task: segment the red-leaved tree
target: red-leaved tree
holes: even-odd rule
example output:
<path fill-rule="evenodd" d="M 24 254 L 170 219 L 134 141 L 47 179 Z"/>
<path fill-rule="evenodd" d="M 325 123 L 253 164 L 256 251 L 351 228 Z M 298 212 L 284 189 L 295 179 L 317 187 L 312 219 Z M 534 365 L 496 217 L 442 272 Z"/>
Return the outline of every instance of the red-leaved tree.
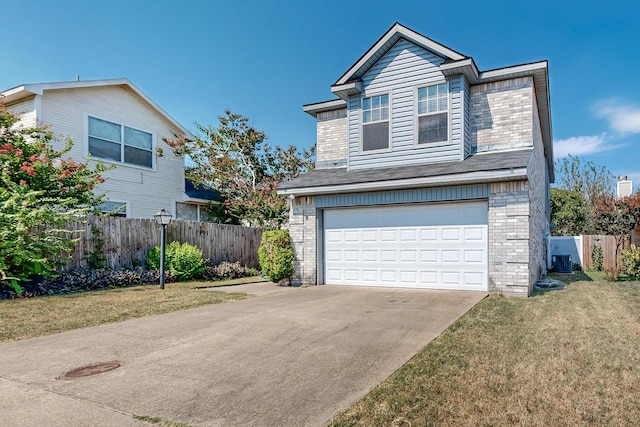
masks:
<path fill-rule="evenodd" d="M 52 272 L 61 253 L 70 251 L 75 241 L 63 227 L 66 223 L 81 218 L 94 210 L 103 198 L 93 191 L 95 186 L 104 181 L 100 174 L 109 169 L 100 162 L 93 168 L 65 157 L 72 146 L 72 140 L 67 140 L 62 150 L 54 150 L 53 145 L 55 137 L 49 128 L 43 127 L 22 127 L 17 125 L 19 119 L 7 111 L 0 101 L 0 286 L 8 285 L 18 293 L 22 292 L 20 282 L 27 280 L 33 275 L 46 275 Z"/>

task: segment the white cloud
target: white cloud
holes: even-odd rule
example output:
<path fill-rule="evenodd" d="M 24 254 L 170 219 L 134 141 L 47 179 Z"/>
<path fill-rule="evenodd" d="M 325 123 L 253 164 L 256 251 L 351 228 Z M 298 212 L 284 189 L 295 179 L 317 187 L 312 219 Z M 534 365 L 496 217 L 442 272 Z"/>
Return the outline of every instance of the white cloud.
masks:
<path fill-rule="evenodd" d="M 612 144 L 604 133 L 600 135 L 584 136 L 571 137 L 566 139 L 554 140 L 554 156 L 556 159 L 568 156 L 570 154 L 574 156 L 584 155 L 603 152 L 621 147 L 623 144 Z"/>
<path fill-rule="evenodd" d="M 597 116 L 606 119 L 609 123 L 609 125 L 612 130 L 621 134 L 631 134 L 640 133 L 640 107 L 634 105 L 626 104 L 622 101 L 618 99 L 613 98 L 598 103 L 593 107 Z"/>

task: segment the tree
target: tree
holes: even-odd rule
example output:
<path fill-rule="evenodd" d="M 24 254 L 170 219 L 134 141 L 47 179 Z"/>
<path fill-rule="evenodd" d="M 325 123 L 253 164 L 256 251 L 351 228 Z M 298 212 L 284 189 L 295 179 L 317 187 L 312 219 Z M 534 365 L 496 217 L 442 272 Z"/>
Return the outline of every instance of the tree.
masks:
<path fill-rule="evenodd" d="M 586 203 L 584 196 L 578 191 L 555 188 L 551 188 L 550 194 L 551 210 L 551 221 L 557 226 L 554 231 L 554 235 L 567 236 L 579 235 L 583 233 L 587 220 L 588 215 Z"/>
<path fill-rule="evenodd" d="M 193 163 L 184 173 L 195 183 L 217 190 L 224 202 L 218 206 L 212 205 L 213 213 L 224 222 L 271 228 L 277 228 L 287 221 L 288 213 L 286 198 L 277 194 L 277 189 L 280 182 L 294 178 L 314 167 L 313 157 L 315 149 L 298 151 L 293 145 L 287 148 L 271 147 L 265 143 L 266 137 L 264 133 L 250 126 L 247 117 L 226 110 L 224 115 L 219 117 L 219 123 L 217 127 L 197 125 L 198 133 L 192 142 L 180 137 L 164 140 L 173 148 L 175 155 L 188 155 Z"/>
<path fill-rule="evenodd" d="M 612 195 L 605 195 L 594 200 L 594 207 L 591 213 L 592 224 L 596 233 L 614 236 L 616 245 L 615 258 L 615 268 L 613 272 L 614 279 L 617 279 L 621 269 L 618 263 L 618 256 L 628 236 L 628 233 L 638 225 L 640 217 L 640 201 L 638 195 L 616 200 Z"/>
<path fill-rule="evenodd" d="M 579 193 L 583 196 L 587 215 L 581 230 L 577 228 L 573 230 L 574 234 L 592 234 L 597 233 L 591 220 L 595 201 L 604 197 L 612 197 L 615 193 L 615 188 L 616 180 L 613 174 L 604 166 L 598 165 L 590 161 L 583 161 L 580 157 L 569 156 L 556 162 L 557 181 L 559 188 Z M 567 211 L 571 208 L 564 209 L 559 206 L 555 207 L 563 211 Z M 552 217 L 554 211 L 552 207 Z M 568 199 L 562 199 L 568 201 Z"/>
<path fill-rule="evenodd" d="M 62 230 L 62 225 L 82 217 L 94 209 L 102 201 L 102 197 L 93 193 L 94 186 L 104 181 L 100 174 L 108 169 L 100 161 L 93 170 L 85 163 L 79 163 L 63 157 L 72 147 L 72 141 L 67 139 L 64 148 L 59 151 L 53 149 L 54 136 L 50 129 L 43 127 L 26 128 L 17 126 L 18 118 L 9 113 L 0 101 L 0 283 L 9 284 L 18 294 L 22 291 L 19 282 L 28 280 L 31 275 L 49 275 L 56 265 L 55 260 L 71 250 L 74 240 L 67 230 Z"/>
<path fill-rule="evenodd" d="M 587 205 L 591 205 L 594 200 L 603 196 L 615 194 L 615 190 L 616 180 L 613 174 L 604 166 L 595 164 L 591 161 L 583 161 L 580 157 L 569 156 L 559 160 L 555 163 L 558 177 L 557 181 L 560 187 L 569 190 L 580 192 L 585 198 Z"/>

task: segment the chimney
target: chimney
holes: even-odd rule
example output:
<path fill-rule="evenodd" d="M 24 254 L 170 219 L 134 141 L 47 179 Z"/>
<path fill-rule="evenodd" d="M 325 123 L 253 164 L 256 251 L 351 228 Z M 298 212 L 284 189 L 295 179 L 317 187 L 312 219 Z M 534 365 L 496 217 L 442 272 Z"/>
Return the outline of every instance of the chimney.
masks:
<path fill-rule="evenodd" d="M 622 175 L 624 176 L 619 176 L 619 179 L 616 185 L 616 198 L 618 199 L 626 197 L 631 195 L 633 190 L 633 186 L 632 181 L 628 180 L 626 175 Z"/>

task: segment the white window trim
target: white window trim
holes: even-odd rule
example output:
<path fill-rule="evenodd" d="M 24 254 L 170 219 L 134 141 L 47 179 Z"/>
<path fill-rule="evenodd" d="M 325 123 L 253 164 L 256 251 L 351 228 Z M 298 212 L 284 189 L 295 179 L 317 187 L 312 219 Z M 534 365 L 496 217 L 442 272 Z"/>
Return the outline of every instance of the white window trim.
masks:
<path fill-rule="evenodd" d="M 385 92 L 379 92 L 364 94 L 360 97 L 358 113 L 359 127 L 359 154 L 366 155 L 371 154 L 392 152 L 392 91 L 387 91 Z M 363 128 L 365 125 L 363 119 L 363 99 L 382 95 L 388 95 L 389 99 L 389 116 L 388 121 L 389 125 L 388 148 L 375 150 L 364 150 L 363 147 L 364 140 L 363 139 Z M 386 120 L 380 120 L 373 122 L 368 123 L 380 123 Z"/>
<path fill-rule="evenodd" d="M 440 80 L 439 81 L 431 82 L 414 86 L 413 95 L 413 127 L 414 131 L 413 144 L 414 148 L 430 148 L 451 145 L 452 137 L 452 115 L 451 108 L 452 100 L 451 85 L 449 80 Z M 419 141 L 419 117 L 433 115 L 442 113 L 442 111 L 431 113 L 418 114 L 418 90 L 422 88 L 426 88 L 431 86 L 435 86 L 443 83 L 447 83 L 447 91 L 448 95 L 447 100 L 448 103 L 446 113 L 447 111 L 447 140 L 420 144 Z"/>
<path fill-rule="evenodd" d="M 157 171 L 157 165 L 156 153 L 157 149 L 157 140 L 155 132 L 150 131 L 136 126 L 132 126 L 113 119 L 107 118 L 94 114 L 84 113 L 84 121 L 83 125 L 84 135 L 84 155 L 86 159 L 89 155 L 89 117 L 109 122 L 121 126 L 123 132 L 124 127 L 128 127 L 132 129 L 148 133 L 152 136 L 152 146 L 151 150 L 152 158 L 152 166 L 150 167 L 143 166 L 110 159 L 106 159 L 96 156 L 91 156 L 91 160 L 100 160 L 107 164 L 114 164 L 118 166 L 122 166 L 139 169 L 147 171 Z M 124 141 L 122 141 L 120 146 L 124 147 Z M 123 148 L 121 148 L 121 154 L 123 157 Z"/>
<path fill-rule="evenodd" d="M 126 219 L 131 217 L 131 205 L 129 201 L 122 200 L 116 199 L 106 198 L 105 197 L 104 202 L 110 202 L 119 203 L 125 205 L 125 215 Z M 104 213 L 108 213 L 103 211 L 102 211 Z"/>

